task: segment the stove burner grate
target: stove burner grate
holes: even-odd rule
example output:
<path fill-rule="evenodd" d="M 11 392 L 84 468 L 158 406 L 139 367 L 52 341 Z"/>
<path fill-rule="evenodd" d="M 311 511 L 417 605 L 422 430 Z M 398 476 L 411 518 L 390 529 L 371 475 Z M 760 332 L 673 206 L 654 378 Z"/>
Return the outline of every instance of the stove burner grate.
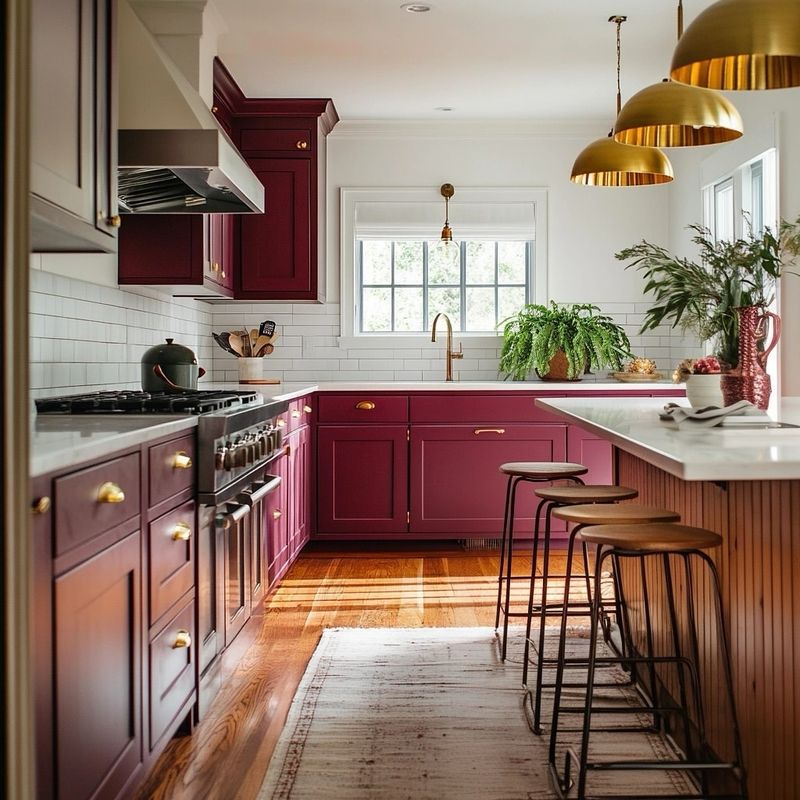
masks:
<path fill-rule="evenodd" d="M 258 399 L 258 393 L 251 391 L 244 392 L 220 390 L 200 390 L 180 393 L 152 393 L 140 391 L 105 391 L 48 398 L 42 398 L 35 401 L 38 413 L 45 414 L 61 413 L 66 414 L 106 414 L 137 413 L 170 414 L 174 413 L 193 414 L 203 414 L 222 410 L 236 406 L 244 406 L 255 403 Z"/>

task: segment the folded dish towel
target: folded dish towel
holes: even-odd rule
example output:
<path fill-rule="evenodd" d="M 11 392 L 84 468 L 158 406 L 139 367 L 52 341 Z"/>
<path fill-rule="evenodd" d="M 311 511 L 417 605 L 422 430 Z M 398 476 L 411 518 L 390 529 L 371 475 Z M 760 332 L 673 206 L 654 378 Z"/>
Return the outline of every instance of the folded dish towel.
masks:
<path fill-rule="evenodd" d="M 713 427 L 724 423 L 727 417 L 767 417 L 766 413 L 748 401 L 742 400 L 734 404 L 724 407 L 710 406 L 696 409 L 680 406 L 674 403 L 667 404 L 660 415 L 660 419 L 680 427 Z"/>

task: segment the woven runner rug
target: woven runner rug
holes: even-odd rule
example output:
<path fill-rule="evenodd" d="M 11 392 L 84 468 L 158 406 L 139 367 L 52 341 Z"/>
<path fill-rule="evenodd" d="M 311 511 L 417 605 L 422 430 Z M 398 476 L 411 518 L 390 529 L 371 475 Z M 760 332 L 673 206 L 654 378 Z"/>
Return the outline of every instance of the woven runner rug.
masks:
<path fill-rule="evenodd" d="M 521 663 L 500 662 L 494 630 L 483 628 L 347 629 L 326 629 L 298 689 L 259 796 L 259 800 L 532 800 L 556 797 L 548 780 L 547 759 L 548 736 L 536 737 L 527 725 L 521 686 Z M 590 774 L 590 791 L 594 794 L 688 794 L 693 789 L 680 772 L 606 772 Z M 592 758 L 669 758 L 673 755 L 658 736 L 638 733 L 596 734 L 592 740 Z M 635 693 L 624 684 L 623 672 L 605 668 L 602 681 L 616 685 L 601 690 L 603 702 L 636 703 Z M 569 654 L 585 653 L 588 642 L 580 634 L 570 639 Z M 513 630 L 512 652 L 521 652 L 522 630 Z M 581 702 L 581 692 L 574 689 L 564 702 Z M 579 742 L 576 734 L 564 734 L 564 747 Z M 579 716 L 565 717 L 564 722 L 575 728 Z M 545 720 L 549 720 L 551 693 L 547 692 Z M 625 714 L 619 724 L 632 725 L 631 714 Z M 548 632 L 551 646 L 556 631 Z M 604 726 L 612 717 L 604 715 Z"/>

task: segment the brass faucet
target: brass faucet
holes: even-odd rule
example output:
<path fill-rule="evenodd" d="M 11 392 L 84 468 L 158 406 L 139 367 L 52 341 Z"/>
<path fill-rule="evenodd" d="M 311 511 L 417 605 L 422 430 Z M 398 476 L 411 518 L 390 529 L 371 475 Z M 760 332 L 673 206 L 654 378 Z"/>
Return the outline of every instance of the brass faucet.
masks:
<path fill-rule="evenodd" d="M 455 359 L 463 359 L 463 346 L 459 343 L 459 352 L 452 351 L 452 336 L 453 332 L 451 322 L 445 313 L 441 312 L 434 317 L 432 325 L 432 330 L 431 341 L 436 343 L 436 328 L 438 319 L 443 316 L 447 328 L 446 351 L 446 376 L 445 380 L 448 382 L 453 382 L 452 371 L 452 361 Z"/>

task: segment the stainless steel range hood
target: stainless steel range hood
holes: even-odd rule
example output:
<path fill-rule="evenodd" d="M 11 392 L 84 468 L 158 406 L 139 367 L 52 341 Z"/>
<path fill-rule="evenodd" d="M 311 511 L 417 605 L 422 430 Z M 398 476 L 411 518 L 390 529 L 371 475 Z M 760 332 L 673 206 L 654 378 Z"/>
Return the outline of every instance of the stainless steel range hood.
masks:
<path fill-rule="evenodd" d="M 118 22 L 120 94 L 118 153 L 118 197 L 121 211 L 131 213 L 264 213 L 264 187 L 246 163 L 195 89 L 163 50 L 132 8 L 124 0 L 119 3 Z"/>

